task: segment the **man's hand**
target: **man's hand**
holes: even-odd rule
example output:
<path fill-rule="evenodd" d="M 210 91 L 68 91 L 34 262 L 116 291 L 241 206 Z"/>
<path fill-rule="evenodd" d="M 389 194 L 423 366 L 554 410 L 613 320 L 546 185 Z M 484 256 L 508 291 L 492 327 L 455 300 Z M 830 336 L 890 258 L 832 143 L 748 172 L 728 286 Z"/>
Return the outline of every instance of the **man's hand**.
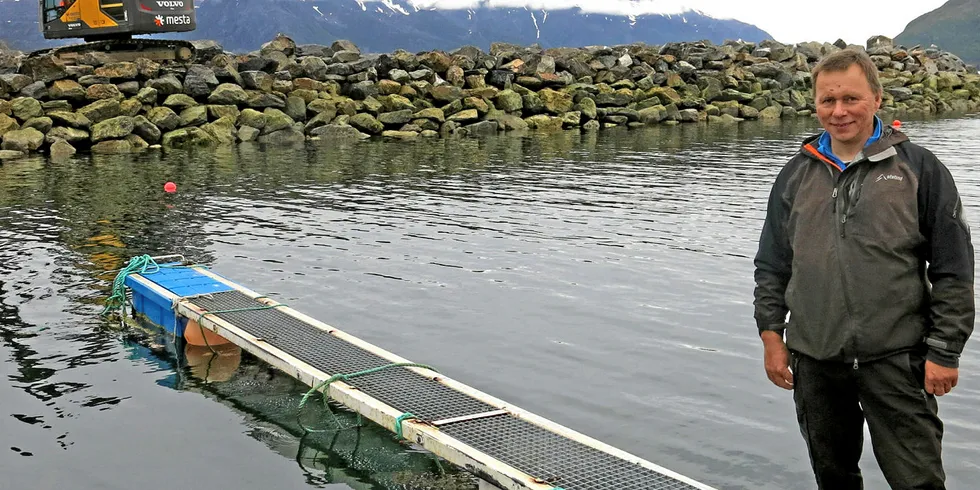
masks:
<path fill-rule="evenodd" d="M 958 369 L 945 367 L 939 365 L 927 360 L 925 364 L 925 388 L 928 393 L 940 396 L 951 392 L 953 387 L 957 386 L 958 376 Z"/>
<path fill-rule="evenodd" d="M 789 352 L 781 336 L 778 332 L 768 331 L 761 334 L 764 345 L 764 349 L 765 369 L 768 377 L 775 385 L 788 390 L 793 390 L 793 375 L 789 368 Z"/>

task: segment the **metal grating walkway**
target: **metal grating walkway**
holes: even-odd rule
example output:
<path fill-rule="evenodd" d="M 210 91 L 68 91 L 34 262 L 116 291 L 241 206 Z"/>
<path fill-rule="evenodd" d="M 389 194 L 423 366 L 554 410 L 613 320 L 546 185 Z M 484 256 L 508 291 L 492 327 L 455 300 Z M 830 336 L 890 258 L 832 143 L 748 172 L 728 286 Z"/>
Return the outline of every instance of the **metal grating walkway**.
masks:
<path fill-rule="evenodd" d="M 695 486 L 599 450 L 508 414 L 443 424 L 438 427 L 442 432 L 523 472 L 564 490 L 698 490 Z M 326 331 L 274 308 L 232 312 L 219 311 L 255 307 L 264 305 L 235 289 L 187 299 L 193 304 L 232 324 L 329 375 L 354 372 L 390 364 L 388 360 L 332 335 Z M 429 422 L 495 411 L 496 407 L 404 368 L 394 368 L 345 381 L 365 393 L 403 412 L 410 412 L 422 420 Z"/>
<path fill-rule="evenodd" d="M 684 490 L 697 488 L 686 483 L 580 443 L 518 418 L 509 415 L 463 422 L 442 427 L 443 432 L 524 472 L 567 490 L 579 489 L 602 490 L 651 489 L 664 490 Z"/>

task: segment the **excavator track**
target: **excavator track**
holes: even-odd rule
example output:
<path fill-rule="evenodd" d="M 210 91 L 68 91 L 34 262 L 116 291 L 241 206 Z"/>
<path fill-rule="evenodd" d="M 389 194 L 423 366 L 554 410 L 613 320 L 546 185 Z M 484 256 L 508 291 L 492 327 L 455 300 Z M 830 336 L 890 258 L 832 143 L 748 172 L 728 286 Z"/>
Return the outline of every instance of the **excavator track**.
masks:
<path fill-rule="evenodd" d="M 124 61 L 134 61 L 140 58 L 144 58 L 156 61 L 174 61 L 182 63 L 191 63 L 196 55 L 196 49 L 193 44 L 187 41 L 175 40 L 162 40 L 138 38 L 129 39 L 114 39 L 89 42 L 44 49 L 31 52 L 28 57 L 32 58 L 47 55 L 52 55 L 67 64 L 77 64 L 78 59 L 86 54 L 94 52 L 105 53 L 113 62 Z"/>

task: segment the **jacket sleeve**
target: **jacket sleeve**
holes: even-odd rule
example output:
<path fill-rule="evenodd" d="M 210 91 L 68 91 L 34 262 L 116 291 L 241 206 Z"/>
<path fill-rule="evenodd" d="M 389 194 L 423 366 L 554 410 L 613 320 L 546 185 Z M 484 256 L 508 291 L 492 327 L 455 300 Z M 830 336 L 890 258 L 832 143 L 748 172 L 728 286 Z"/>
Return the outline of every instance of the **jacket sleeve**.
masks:
<path fill-rule="evenodd" d="M 771 189 L 757 253 L 754 260 L 755 270 L 754 315 L 760 335 L 765 331 L 776 331 L 780 333 L 784 331 L 788 309 L 785 298 L 785 293 L 791 274 L 792 253 L 787 232 L 787 222 L 789 214 L 789 207 L 782 196 L 785 189 L 786 171 L 785 167 L 775 181 Z"/>
<path fill-rule="evenodd" d="M 974 282 L 974 249 L 969 226 L 964 216 L 962 203 L 951 173 L 931 152 L 923 149 L 922 172 L 919 185 L 919 210 L 920 228 L 926 241 L 927 276 L 931 285 L 930 319 L 931 326 L 926 335 L 925 341 L 928 347 L 927 359 L 942 366 L 958 368 L 958 359 L 973 330 L 975 317 Z"/>

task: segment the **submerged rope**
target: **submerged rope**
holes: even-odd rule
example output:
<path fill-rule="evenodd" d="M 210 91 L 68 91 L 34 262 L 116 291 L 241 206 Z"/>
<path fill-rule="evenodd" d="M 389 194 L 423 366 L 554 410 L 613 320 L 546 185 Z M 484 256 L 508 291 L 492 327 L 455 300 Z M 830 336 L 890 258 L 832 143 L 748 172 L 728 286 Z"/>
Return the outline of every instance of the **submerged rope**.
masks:
<path fill-rule="evenodd" d="M 313 394 L 328 386 L 335 381 L 340 380 L 346 381 L 351 378 L 370 374 L 394 367 L 418 367 L 427 369 L 435 372 L 439 372 L 430 366 L 423 364 L 407 362 L 403 363 L 393 363 L 348 374 L 336 374 L 312 387 L 302 398 L 297 408 L 302 409 Z M 407 411 L 395 419 L 395 433 L 399 438 L 403 438 L 402 425 L 402 421 L 410 418 L 415 419 L 419 418 Z M 329 399 L 328 390 L 322 392 L 323 398 L 323 402 L 329 413 L 333 416 L 333 412 L 329 407 Z M 304 430 L 313 431 L 303 426 Z M 359 415 L 358 422 L 360 424 L 360 413 Z M 336 422 L 335 414 L 334 418 Z"/>

